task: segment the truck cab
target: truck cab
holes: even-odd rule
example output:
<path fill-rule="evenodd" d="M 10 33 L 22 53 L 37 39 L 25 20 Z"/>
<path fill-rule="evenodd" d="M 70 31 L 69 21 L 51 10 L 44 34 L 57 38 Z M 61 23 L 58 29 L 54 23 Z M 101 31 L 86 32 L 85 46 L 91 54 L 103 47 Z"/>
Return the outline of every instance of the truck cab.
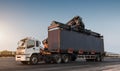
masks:
<path fill-rule="evenodd" d="M 33 38 L 25 38 L 21 40 L 18 42 L 18 47 L 16 53 L 16 61 L 20 61 L 24 64 L 28 64 L 30 62 L 32 64 L 39 62 L 38 61 L 38 54 L 40 54 L 40 49 L 43 49 L 43 47 L 41 47 L 40 43 L 41 45 L 40 41 Z"/>

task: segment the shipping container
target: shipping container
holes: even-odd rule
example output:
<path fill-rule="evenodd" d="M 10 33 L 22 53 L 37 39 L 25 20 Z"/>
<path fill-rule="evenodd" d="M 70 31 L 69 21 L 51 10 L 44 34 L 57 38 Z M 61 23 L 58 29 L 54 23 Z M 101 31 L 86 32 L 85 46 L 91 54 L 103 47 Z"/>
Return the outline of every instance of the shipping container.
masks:
<path fill-rule="evenodd" d="M 71 48 L 72 49 L 77 52 L 77 51 L 81 50 L 85 52 L 89 52 L 94 51 L 98 53 L 102 53 L 104 52 L 104 48 L 103 39 L 102 37 L 96 37 L 92 35 L 90 35 L 83 33 L 72 31 L 64 29 L 61 29 L 57 27 L 57 29 L 52 29 L 52 30 L 50 29 L 48 33 L 48 40 L 49 50 L 52 52 L 59 51 L 57 50 L 65 51 Z"/>

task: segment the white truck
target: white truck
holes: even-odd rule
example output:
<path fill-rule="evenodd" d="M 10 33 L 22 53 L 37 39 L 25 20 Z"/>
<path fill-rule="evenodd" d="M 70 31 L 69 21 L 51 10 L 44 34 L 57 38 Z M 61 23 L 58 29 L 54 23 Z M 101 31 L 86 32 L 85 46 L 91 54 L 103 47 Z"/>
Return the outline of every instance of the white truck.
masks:
<path fill-rule="evenodd" d="M 40 50 L 44 49 L 43 48 L 43 47 L 39 45 L 41 44 L 40 41 L 33 38 L 28 37 L 23 39 L 18 42 L 18 47 L 16 53 L 16 61 L 20 61 L 24 64 L 28 64 L 30 61 L 30 64 L 36 64 L 38 61 L 38 56 L 36 55 L 40 54 Z"/>

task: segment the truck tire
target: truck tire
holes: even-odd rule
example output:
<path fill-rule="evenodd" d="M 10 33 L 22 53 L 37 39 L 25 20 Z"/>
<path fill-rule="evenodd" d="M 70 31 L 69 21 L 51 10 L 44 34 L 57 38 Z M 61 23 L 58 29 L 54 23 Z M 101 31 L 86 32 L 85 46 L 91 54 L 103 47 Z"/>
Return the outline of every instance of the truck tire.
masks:
<path fill-rule="evenodd" d="M 22 64 L 28 64 L 28 61 L 21 61 Z"/>
<path fill-rule="evenodd" d="M 62 57 L 62 62 L 64 63 L 68 63 L 69 61 L 69 56 L 67 54 L 63 54 Z"/>
<path fill-rule="evenodd" d="M 57 54 L 53 56 L 53 62 L 58 64 L 61 63 L 62 60 L 61 55 Z"/>
<path fill-rule="evenodd" d="M 30 58 L 30 64 L 33 64 L 34 65 L 38 63 L 38 59 L 37 55 L 32 55 Z"/>

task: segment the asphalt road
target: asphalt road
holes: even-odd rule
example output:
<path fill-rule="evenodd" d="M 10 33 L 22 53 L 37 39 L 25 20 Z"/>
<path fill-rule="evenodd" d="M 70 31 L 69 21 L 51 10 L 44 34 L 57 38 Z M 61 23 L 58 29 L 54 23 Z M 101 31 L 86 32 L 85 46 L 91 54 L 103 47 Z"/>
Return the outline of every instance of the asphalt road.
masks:
<path fill-rule="evenodd" d="M 78 59 L 74 62 L 72 62 L 64 64 L 63 63 L 59 64 L 50 64 L 40 63 L 37 65 L 24 65 L 19 62 L 15 62 L 15 59 L 12 57 L 6 57 L 8 58 L 4 57 L 0 57 L 0 71 L 120 71 L 120 58 L 118 59 L 114 58 L 110 59 L 112 58 L 105 58 L 103 62 L 85 62 L 83 59 L 82 61 Z"/>

